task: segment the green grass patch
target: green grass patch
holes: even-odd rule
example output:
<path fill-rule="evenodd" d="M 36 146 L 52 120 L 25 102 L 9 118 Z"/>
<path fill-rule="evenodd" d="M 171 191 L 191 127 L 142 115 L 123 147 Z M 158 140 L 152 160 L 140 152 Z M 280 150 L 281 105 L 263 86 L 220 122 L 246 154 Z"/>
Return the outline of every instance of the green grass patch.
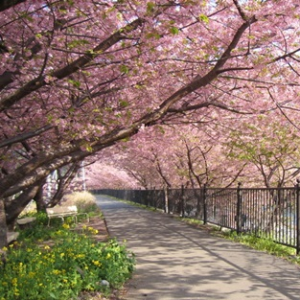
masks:
<path fill-rule="evenodd" d="M 259 237 L 253 234 L 249 234 L 245 233 L 238 234 L 234 231 L 230 232 L 225 232 L 223 233 L 224 237 L 225 237 L 236 242 L 246 245 L 252 248 L 260 251 L 264 251 L 270 254 L 275 255 L 279 257 L 286 257 L 286 258 L 290 257 L 295 254 L 295 249 L 275 242 L 271 239 L 262 237 Z"/>

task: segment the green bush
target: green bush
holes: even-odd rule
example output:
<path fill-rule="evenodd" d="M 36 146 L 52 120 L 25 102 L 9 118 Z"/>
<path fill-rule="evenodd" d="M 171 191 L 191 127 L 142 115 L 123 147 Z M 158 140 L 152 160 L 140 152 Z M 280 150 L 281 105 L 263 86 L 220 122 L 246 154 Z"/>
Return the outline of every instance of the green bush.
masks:
<path fill-rule="evenodd" d="M 83 234 L 78 234 L 69 230 L 67 224 L 55 229 L 44 228 L 38 224 L 37 229 L 38 234 L 34 234 L 34 238 L 24 235 L 24 241 L 4 249 L 7 253 L 6 263 L 0 262 L 0 300 L 37 300 L 54 299 L 65 300 L 75 299 L 81 291 L 100 291 L 107 294 L 111 288 L 119 288 L 130 277 L 134 267 L 134 256 L 126 250 L 125 246 L 118 244 L 114 239 L 106 243 L 98 243 L 93 240 L 91 235 L 97 231 L 90 227 L 85 227 Z M 42 242 L 50 238 L 53 244 Z M 103 284 L 103 280 L 109 282 L 109 287 Z M 39 243 L 34 239 L 38 237 Z"/>

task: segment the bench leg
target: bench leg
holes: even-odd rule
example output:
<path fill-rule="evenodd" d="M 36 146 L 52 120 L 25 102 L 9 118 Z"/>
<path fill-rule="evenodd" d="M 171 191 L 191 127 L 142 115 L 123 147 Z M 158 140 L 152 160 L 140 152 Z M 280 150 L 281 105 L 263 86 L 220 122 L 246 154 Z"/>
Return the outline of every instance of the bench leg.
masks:
<path fill-rule="evenodd" d="M 77 224 L 78 222 L 77 215 L 74 215 L 73 218 L 75 223 Z"/>
<path fill-rule="evenodd" d="M 55 218 L 60 218 L 62 222 L 63 224 L 64 222 L 64 217 L 58 216 Z M 49 218 L 48 216 L 48 225 L 46 226 L 50 227 L 50 223 L 52 218 Z"/>

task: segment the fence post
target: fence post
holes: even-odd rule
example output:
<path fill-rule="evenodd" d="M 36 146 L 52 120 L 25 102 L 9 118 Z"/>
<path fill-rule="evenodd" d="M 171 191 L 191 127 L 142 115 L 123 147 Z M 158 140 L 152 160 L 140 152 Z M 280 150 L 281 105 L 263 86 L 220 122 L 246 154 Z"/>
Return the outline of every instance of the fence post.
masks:
<path fill-rule="evenodd" d="M 181 188 L 181 217 L 184 217 L 185 215 L 185 200 L 184 189 L 184 185 L 182 185 Z"/>
<path fill-rule="evenodd" d="M 164 189 L 164 212 L 168 214 L 169 212 L 169 208 L 168 193 L 168 188 L 169 190 L 168 186 L 165 186 Z"/>
<path fill-rule="evenodd" d="M 296 252 L 297 256 L 300 252 L 300 180 L 298 179 L 297 178 L 296 191 L 296 215 L 297 219 L 296 224 L 296 229 L 297 239 Z"/>
<path fill-rule="evenodd" d="M 237 203 L 236 220 L 237 234 L 240 234 L 241 232 L 241 221 L 242 203 L 242 198 L 241 183 L 238 183 L 237 194 Z"/>
<path fill-rule="evenodd" d="M 207 224 L 207 220 L 208 222 L 207 217 L 207 185 L 205 182 L 203 189 L 203 217 L 204 221 L 203 219 L 204 224 Z"/>

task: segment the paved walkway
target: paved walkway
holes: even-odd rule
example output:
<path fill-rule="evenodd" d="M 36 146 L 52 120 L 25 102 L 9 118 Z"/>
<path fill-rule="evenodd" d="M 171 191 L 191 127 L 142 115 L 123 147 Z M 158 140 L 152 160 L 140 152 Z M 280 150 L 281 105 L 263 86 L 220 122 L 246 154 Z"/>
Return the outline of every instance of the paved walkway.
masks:
<path fill-rule="evenodd" d="M 206 231 L 196 229 L 164 214 L 151 212 L 109 199 L 109 197 L 98 195 L 97 200 L 106 220 L 110 235 L 117 238 L 119 242 L 126 240 L 127 247 L 137 255 L 137 268 L 133 279 L 129 281 L 124 299 L 129 300 L 172 300 L 176 299 L 189 300 L 221 300 L 225 299 L 234 300 L 257 300 L 261 299 L 272 300 L 300 300 L 300 268 L 283 260 L 267 254 L 253 250 L 239 244 L 217 237 L 210 235 Z"/>

